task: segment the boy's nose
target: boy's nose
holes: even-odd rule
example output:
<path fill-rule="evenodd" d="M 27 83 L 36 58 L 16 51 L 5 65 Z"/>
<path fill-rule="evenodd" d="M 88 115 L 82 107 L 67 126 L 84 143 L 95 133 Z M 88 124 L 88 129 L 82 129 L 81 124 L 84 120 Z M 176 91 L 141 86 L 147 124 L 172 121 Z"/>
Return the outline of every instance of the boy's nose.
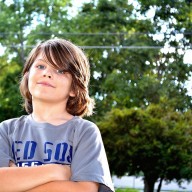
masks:
<path fill-rule="evenodd" d="M 46 69 L 44 72 L 43 77 L 47 77 L 51 79 L 52 77 L 52 73 L 51 69 Z"/>
<path fill-rule="evenodd" d="M 48 75 L 44 74 L 43 76 L 45 77 L 52 78 L 51 75 Z"/>

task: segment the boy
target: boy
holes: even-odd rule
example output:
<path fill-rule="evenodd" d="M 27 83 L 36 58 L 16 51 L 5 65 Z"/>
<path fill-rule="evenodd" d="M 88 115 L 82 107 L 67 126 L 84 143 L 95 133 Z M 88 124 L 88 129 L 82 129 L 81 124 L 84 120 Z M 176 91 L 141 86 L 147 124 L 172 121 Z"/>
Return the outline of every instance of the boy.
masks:
<path fill-rule="evenodd" d="M 53 39 L 44 42 L 36 46 L 31 52 L 26 62 L 23 71 L 23 75 L 20 84 L 20 92 L 24 99 L 24 105 L 28 114 L 20 117 L 4 121 L 0 125 L 0 168 L 0 191 L 7 192 L 25 191 L 32 192 L 38 191 L 39 192 L 58 192 L 101 192 L 114 191 L 111 179 L 107 160 L 101 136 L 99 130 L 95 124 L 89 121 L 82 119 L 83 116 L 92 114 L 94 104 L 93 100 L 89 97 L 88 90 L 90 75 L 89 64 L 87 59 L 82 50 L 70 42 L 63 39 Z"/>

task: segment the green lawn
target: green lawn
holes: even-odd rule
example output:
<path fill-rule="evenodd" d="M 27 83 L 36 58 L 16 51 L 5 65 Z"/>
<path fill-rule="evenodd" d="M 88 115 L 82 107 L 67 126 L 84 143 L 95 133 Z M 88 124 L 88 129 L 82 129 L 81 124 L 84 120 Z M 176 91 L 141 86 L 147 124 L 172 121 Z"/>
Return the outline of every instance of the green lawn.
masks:
<path fill-rule="evenodd" d="M 139 190 L 135 189 L 128 188 L 126 189 L 116 189 L 115 192 L 139 192 Z"/>
<path fill-rule="evenodd" d="M 128 188 L 124 189 L 115 189 L 115 192 L 139 192 L 139 190 L 135 189 Z M 170 190 L 170 192 L 180 192 L 176 190 L 177 191 L 173 190 Z M 163 192 L 163 191 L 162 190 L 162 192 Z M 165 191 L 164 190 L 164 192 L 165 192 Z M 184 191 L 183 190 L 183 192 L 184 192 Z"/>

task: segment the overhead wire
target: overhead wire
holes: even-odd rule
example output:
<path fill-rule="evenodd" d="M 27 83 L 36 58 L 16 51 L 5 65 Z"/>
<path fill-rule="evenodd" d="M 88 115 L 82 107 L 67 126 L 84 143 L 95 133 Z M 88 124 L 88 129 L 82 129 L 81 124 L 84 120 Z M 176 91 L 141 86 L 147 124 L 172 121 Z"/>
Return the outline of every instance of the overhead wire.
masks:
<path fill-rule="evenodd" d="M 85 49 L 161 49 L 166 47 L 163 46 L 123 46 L 119 45 L 119 46 L 112 45 L 106 46 L 107 45 L 101 46 L 94 45 L 92 46 L 79 46 L 80 48 Z M 32 48 L 35 46 L 31 46 L 25 45 L 24 46 L 18 45 L 3 45 L 3 47 L 18 48 L 24 47 L 27 48 Z M 172 48 L 180 49 L 185 47 L 173 47 L 172 45 Z"/>
<path fill-rule="evenodd" d="M 129 36 L 138 35 L 192 35 L 192 32 L 186 32 L 180 33 L 182 32 L 161 33 L 157 33 L 153 34 L 148 32 L 136 32 L 132 33 L 126 32 L 103 32 L 93 33 L 75 32 L 54 33 L 44 32 L 38 32 L 36 33 L 31 34 L 34 35 L 47 35 L 62 36 L 66 35 L 75 36 L 106 36 L 104 35 L 111 36 L 116 36 L 131 35 Z M 161 49 L 165 47 L 163 46 L 147 46 L 143 45 L 143 46 L 140 45 L 136 46 L 118 45 L 84 45 L 82 46 L 80 45 L 78 46 L 84 49 Z M 2 45 L 5 47 L 17 48 L 22 47 L 28 48 L 32 48 L 35 46 L 23 45 L 25 46 L 17 45 Z M 13 35 L 17 35 L 20 33 L 8 32 L 0 32 L 0 36 L 8 35 L 12 34 Z M 184 47 L 179 47 L 173 46 L 171 47 L 179 49 Z"/>
<path fill-rule="evenodd" d="M 102 32 L 94 33 L 78 32 L 63 32 L 61 33 L 57 32 L 59 33 L 45 32 L 33 32 L 32 36 L 33 35 L 76 35 L 74 36 L 79 35 L 93 36 L 112 35 L 118 35 L 116 36 L 123 35 L 182 35 L 180 34 L 187 35 L 192 35 L 192 32 L 178 32 L 162 33 L 157 33 L 141 32 L 132 32 L 134 33 L 130 32 Z M 11 34 L 13 35 L 17 35 L 20 33 L 10 32 L 0 32 L 0 35 L 7 35 Z"/>

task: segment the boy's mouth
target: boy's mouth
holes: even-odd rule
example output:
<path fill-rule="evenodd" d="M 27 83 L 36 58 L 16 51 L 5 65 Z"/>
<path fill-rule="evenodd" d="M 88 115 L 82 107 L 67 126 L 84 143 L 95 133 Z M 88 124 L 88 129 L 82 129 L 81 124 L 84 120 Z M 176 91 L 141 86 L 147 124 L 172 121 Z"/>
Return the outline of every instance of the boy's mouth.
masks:
<path fill-rule="evenodd" d="M 49 87 L 55 88 L 55 86 L 54 86 L 50 83 L 43 81 L 41 82 L 37 82 L 37 84 Z"/>

